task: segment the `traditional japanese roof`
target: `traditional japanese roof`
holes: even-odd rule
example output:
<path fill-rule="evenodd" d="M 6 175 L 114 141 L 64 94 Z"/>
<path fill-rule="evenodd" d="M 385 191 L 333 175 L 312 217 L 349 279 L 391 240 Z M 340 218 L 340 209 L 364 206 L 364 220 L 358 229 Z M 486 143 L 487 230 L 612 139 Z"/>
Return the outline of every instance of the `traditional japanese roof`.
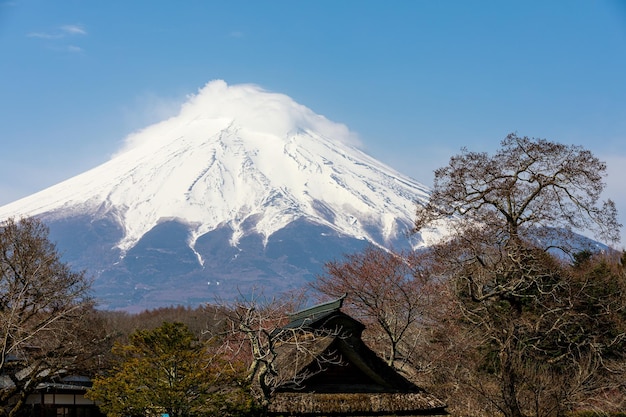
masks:
<path fill-rule="evenodd" d="M 317 415 L 332 416 L 383 416 L 387 415 L 402 416 L 435 415 L 448 415 L 445 409 L 446 405 L 428 393 L 420 392 L 416 393 L 279 393 L 274 397 L 267 412 L 274 415 L 295 416 L 313 416 Z"/>
<path fill-rule="evenodd" d="M 273 415 L 308 415 L 312 416 L 347 415 L 363 416 L 392 414 L 397 415 L 432 415 L 445 414 L 446 405 L 405 378 L 372 351 L 360 338 L 364 325 L 340 310 L 346 295 L 336 299 L 292 314 L 289 322 L 283 329 L 286 335 L 276 349 L 277 357 L 274 363 L 277 374 L 274 383 L 275 390 L 270 401 L 268 412 Z"/>
<path fill-rule="evenodd" d="M 290 322 L 283 328 L 315 327 L 315 324 L 327 317 L 328 317 L 339 312 L 347 295 L 348 294 L 343 294 L 340 298 L 316 305 L 291 314 L 289 316 Z"/>
<path fill-rule="evenodd" d="M 86 376 L 76 375 L 70 375 L 57 379 L 53 379 L 52 381 L 40 383 L 36 386 L 36 391 L 48 391 L 52 390 L 65 391 L 72 391 L 83 392 L 90 388 L 93 384 L 90 378 Z"/>

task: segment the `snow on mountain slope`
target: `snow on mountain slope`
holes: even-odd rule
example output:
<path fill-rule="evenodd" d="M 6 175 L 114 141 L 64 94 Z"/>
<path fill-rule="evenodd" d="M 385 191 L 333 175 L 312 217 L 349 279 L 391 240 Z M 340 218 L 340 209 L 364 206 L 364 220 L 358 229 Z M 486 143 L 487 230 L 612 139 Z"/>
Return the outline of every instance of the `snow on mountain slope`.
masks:
<path fill-rule="evenodd" d="M 295 220 L 305 218 L 313 223 L 329 227 L 339 233 L 384 245 L 387 241 L 399 238 L 412 224 L 416 203 L 428 198 L 427 188 L 370 157 L 356 148 L 355 138 L 344 125 L 334 123 L 283 95 L 265 91 L 254 85 L 228 85 L 222 81 L 213 81 L 188 99 L 177 116 L 149 127 L 130 136 L 124 148 L 104 164 L 49 188 L 0 208 L 0 220 L 11 216 L 44 215 L 50 218 L 85 213 L 103 217 L 114 215 L 123 230 L 123 238 L 116 244 L 125 254 L 148 232 L 162 222 L 173 219 L 189 226 L 189 246 L 193 248 L 198 237 L 224 226 L 231 228 L 230 244 L 236 246 L 251 225 L 265 240 Z"/>

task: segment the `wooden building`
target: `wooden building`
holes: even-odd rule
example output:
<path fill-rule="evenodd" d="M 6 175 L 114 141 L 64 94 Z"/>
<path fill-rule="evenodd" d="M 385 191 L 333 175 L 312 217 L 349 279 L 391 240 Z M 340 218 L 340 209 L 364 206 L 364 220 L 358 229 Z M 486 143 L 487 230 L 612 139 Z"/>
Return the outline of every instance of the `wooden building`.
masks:
<path fill-rule="evenodd" d="M 39 384 L 33 394 L 29 395 L 26 402 L 30 409 L 30 417 L 105 417 L 93 401 L 85 398 L 85 394 L 92 384 L 90 378 L 79 376 L 67 376 L 56 381 Z"/>
<path fill-rule="evenodd" d="M 444 403 L 406 379 L 368 348 L 360 337 L 365 325 L 340 311 L 345 297 L 292 314 L 289 322 L 282 330 L 285 335 L 284 341 L 277 346 L 277 358 L 275 364 L 277 376 L 268 410 L 271 416 L 396 416 L 438 415 L 447 414 Z"/>

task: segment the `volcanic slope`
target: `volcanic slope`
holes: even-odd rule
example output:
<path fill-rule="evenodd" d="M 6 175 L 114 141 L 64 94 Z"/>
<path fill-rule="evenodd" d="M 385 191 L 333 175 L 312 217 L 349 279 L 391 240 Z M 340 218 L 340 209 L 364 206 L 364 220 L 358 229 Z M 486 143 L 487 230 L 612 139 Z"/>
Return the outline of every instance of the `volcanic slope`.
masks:
<path fill-rule="evenodd" d="M 39 216 L 49 225 L 52 237 L 67 262 L 93 276 L 95 293 L 105 308 L 141 309 L 176 304 L 195 304 L 257 291 L 272 293 L 296 288 L 322 271 L 323 263 L 369 244 L 396 248 L 419 245 L 426 236 L 407 237 L 417 205 L 428 198 L 428 188 L 359 151 L 355 136 L 342 124 L 334 123 L 284 95 L 263 90 L 256 85 L 228 85 L 222 80 L 210 82 L 184 103 L 178 115 L 128 136 L 124 147 L 106 163 L 35 194 L 0 208 L 0 217 Z"/>

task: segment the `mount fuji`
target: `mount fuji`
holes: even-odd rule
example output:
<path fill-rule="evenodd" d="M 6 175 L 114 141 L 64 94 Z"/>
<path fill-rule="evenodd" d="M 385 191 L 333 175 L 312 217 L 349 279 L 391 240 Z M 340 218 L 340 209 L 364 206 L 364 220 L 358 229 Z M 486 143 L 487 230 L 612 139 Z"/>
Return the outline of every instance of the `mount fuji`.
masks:
<path fill-rule="evenodd" d="M 416 206 L 427 200 L 429 189 L 360 151 L 357 140 L 346 126 L 330 121 L 284 95 L 270 92 L 252 84 L 229 85 L 220 80 L 209 83 L 183 104 L 178 115 L 130 135 L 121 150 L 102 165 L 32 195 L 0 207 L 0 218 L 38 216 L 50 227 L 50 236 L 66 261 L 76 270 L 85 269 L 94 279 L 93 289 L 103 308 L 136 310 L 176 304 L 193 305 L 256 291 L 275 294 L 301 286 L 323 271 L 323 263 L 371 244 L 388 248 L 418 247 L 430 239 L 424 234 L 409 237 Z"/>

